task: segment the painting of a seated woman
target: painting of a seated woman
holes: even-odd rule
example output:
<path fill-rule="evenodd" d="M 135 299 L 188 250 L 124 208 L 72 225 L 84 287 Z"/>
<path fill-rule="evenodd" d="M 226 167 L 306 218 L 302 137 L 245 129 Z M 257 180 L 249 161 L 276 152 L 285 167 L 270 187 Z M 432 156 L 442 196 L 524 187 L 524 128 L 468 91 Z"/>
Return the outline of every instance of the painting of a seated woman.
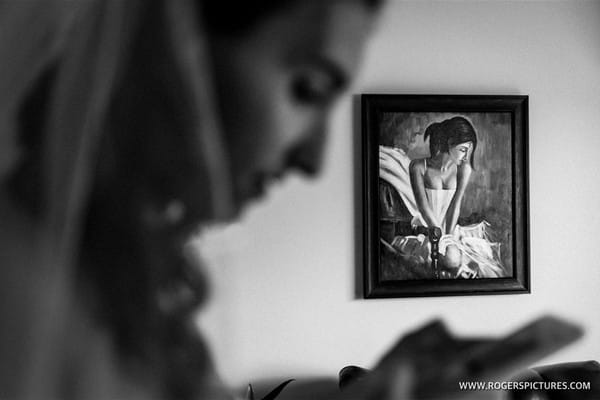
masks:
<path fill-rule="evenodd" d="M 384 280 L 501 278 L 511 276 L 510 210 L 506 208 L 511 195 L 509 180 L 510 151 L 506 133 L 510 134 L 510 116 L 503 113 L 430 113 L 383 113 L 380 126 L 379 167 L 379 211 L 381 275 Z"/>

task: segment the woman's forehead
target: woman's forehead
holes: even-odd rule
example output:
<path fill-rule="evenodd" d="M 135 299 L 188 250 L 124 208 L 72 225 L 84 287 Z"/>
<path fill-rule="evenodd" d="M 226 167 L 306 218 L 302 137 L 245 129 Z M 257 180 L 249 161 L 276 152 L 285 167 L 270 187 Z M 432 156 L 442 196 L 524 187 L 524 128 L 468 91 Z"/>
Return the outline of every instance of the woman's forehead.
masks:
<path fill-rule="evenodd" d="M 329 63 L 335 65 L 343 75 L 350 79 L 354 76 L 360 59 L 365 40 L 374 23 L 375 13 L 364 5 L 364 0 L 332 1 L 299 1 L 284 11 L 275 14 L 257 26 L 253 34 L 263 45 L 263 51 L 273 53 L 292 65 L 313 59 L 325 60 Z"/>

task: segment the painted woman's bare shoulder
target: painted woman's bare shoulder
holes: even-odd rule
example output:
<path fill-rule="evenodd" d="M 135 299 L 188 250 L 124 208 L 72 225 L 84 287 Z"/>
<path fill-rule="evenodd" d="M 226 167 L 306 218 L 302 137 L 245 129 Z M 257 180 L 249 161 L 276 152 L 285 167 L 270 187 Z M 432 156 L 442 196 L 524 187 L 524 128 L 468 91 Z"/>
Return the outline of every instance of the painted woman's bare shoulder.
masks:
<path fill-rule="evenodd" d="M 472 166 L 468 163 L 464 162 L 466 163 L 463 163 L 458 167 L 457 172 L 459 176 L 470 176 L 470 175 L 472 171 Z"/>
<path fill-rule="evenodd" d="M 463 163 L 458 167 L 457 172 L 457 185 L 460 187 L 465 187 L 470 179 L 470 178 L 472 171 L 472 167 L 471 165 L 467 163 Z"/>

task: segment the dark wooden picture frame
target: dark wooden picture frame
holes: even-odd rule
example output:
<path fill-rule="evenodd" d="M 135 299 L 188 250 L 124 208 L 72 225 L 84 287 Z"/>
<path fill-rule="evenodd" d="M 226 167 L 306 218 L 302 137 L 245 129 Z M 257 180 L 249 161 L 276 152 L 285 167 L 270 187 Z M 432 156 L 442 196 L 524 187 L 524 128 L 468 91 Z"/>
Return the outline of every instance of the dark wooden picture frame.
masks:
<path fill-rule="evenodd" d="M 397 95 L 363 94 L 361 98 L 364 224 L 364 298 L 530 293 L 528 203 L 528 96 L 464 95 Z M 442 221 L 442 227 L 430 227 L 433 221 Z M 476 135 L 474 139 L 465 139 L 465 132 Z"/>

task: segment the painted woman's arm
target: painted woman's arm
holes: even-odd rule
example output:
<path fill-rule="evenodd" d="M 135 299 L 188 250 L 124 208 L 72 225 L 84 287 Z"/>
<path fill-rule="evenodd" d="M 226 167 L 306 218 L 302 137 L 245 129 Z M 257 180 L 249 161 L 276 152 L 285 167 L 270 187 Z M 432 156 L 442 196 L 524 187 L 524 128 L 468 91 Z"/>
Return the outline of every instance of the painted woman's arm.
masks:
<path fill-rule="evenodd" d="M 446 213 L 446 234 L 451 234 L 454 230 L 458 221 L 462 200 L 472 172 L 472 166 L 467 162 L 465 162 L 459 166 L 457 170 L 457 188 Z"/>
<path fill-rule="evenodd" d="M 424 179 L 425 167 L 423 160 L 413 160 L 410 164 L 409 168 L 411 185 L 418 209 L 426 224 L 430 227 L 441 227 L 441 221 L 437 221 L 429 204 L 426 196 Z"/>

